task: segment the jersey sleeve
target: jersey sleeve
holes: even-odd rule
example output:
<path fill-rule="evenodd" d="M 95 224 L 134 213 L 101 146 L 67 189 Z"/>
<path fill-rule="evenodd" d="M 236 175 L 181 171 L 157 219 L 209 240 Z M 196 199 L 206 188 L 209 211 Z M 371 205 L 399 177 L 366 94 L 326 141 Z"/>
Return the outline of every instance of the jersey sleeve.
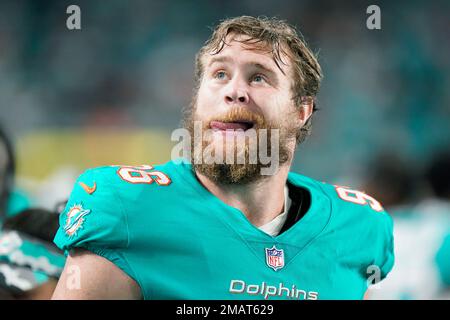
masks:
<path fill-rule="evenodd" d="M 348 240 L 346 244 L 348 247 L 345 251 L 349 256 L 345 261 L 350 261 L 361 268 L 361 274 L 367 278 L 380 280 L 384 279 L 394 266 L 394 252 L 393 221 L 390 215 L 376 199 L 362 191 L 341 186 L 328 186 L 329 194 L 333 195 L 335 210 L 335 227 L 340 229 Z"/>
<path fill-rule="evenodd" d="M 106 169 L 89 169 L 77 179 L 67 204 L 60 216 L 60 225 L 53 242 L 67 255 L 73 248 L 84 248 L 111 261 L 127 273 L 131 273 L 123 254 L 124 250 L 129 246 L 129 234 L 126 216 L 119 198 L 117 188 L 113 183 L 109 182 L 107 173 L 111 172 Z"/>
<path fill-rule="evenodd" d="M 375 265 L 379 267 L 381 272 L 381 279 L 384 279 L 387 275 L 392 269 L 394 265 L 394 246 L 393 225 L 393 221 L 389 214 L 385 211 L 379 214 L 381 215 L 379 220 L 378 239 L 375 249 Z"/>

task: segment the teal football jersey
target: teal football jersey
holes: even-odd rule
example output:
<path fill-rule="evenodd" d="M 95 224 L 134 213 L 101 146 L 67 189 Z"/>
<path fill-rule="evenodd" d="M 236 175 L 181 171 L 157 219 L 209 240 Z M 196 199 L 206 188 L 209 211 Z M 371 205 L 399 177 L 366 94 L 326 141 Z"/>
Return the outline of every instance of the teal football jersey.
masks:
<path fill-rule="evenodd" d="M 345 299 L 362 299 L 370 280 L 382 280 L 393 266 L 393 251 L 392 220 L 377 201 L 364 193 L 346 188 L 326 184 L 295 173 L 289 173 L 288 180 L 290 185 L 307 190 L 311 200 L 309 208 L 302 218 L 278 236 L 270 236 L 251 224 L 241 211 L 222 202 L 199 183 L 191 165 L 180 161 L 170 161 L 162 165 L 133 167 L 121 166 L 102 167 L 88 170 L 79 177 L 64 211 L 60 217 L 60 226 L 54 242 L 67 253 L 74 248 L 84 248 L 109 260 L 138 283 L 144 299 Z"/>

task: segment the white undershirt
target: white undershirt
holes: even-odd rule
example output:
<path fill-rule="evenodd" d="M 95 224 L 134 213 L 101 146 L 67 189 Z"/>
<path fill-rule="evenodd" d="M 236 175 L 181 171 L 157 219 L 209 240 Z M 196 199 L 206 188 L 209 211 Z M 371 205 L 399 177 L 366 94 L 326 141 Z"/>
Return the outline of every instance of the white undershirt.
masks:
<path fill-rule="evenodd" d="M 285 186 L 284 189 L 284 199 L 285 197 L 284 206 L 284 211 L 273 219 L 273 220 L 259 227 L 260 230 L 272 236 L 274 236 L 278 235 L 285 222 L 287 218 L 287 214 L 291 205 L 292 202 L 289 196 L 289 191 L 287 186 Z"/>

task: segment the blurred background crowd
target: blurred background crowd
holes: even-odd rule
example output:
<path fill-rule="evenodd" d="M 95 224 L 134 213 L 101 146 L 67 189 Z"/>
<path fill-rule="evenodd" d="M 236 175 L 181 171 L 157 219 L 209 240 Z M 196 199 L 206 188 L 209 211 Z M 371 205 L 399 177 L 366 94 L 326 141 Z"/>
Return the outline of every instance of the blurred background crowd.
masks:
<path fill-rule="evenodd" d="M 349 1 L 344 3 L 331 1 L 257 0 L 224 1 L 214 0 L 187 1 L 183 0 L 37 1 L 2 1 L 0 5 L 0 126 L 4 132 L 0 146 L 1 216 L 4 231 L 0 235 L 0 298 L 43 298 L 50 290 L 65 260 L 51 243 L 59 212 L 67 199 L 77 176 L 88 167 L 113 164 L 156 164 L 169 160 L 172 145 L 169 134 L 180 126 L 181 108 L 190 103 L 193 81 L 194 56 L 219 20 L 243 14 L 273 16 L 285 19 L 296 26 L 319 57 L 325 76 L 318 99 L 319 110 L 314 116 L 312 136 L 298 149 L 293 170 L 322 181 L 359 188 L 381 201 L 394 218 L 396 265 L 390 276 L 369 294 L 370 299 L 449 299 L 450 271 L 450 148 L 449 144 L 450 132 L 450 1 Z M 367 6 L 377 4 L 381 10 L 381 30 L 370 30 L 366 28 Z M 81 9 L 81 30 L 68 30 L 66 7 L 76 3 Z M 17 259 L 18 251 L 28 259 Z M 43 289 L 37 293 L 29 290 Z"/>

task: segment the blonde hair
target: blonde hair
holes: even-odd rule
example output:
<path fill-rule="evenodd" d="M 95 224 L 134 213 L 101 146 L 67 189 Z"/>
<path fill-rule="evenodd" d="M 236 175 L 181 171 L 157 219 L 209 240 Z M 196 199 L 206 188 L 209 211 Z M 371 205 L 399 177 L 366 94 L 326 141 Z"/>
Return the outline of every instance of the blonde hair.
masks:
<path fill-rule="evenodd" d="M 243 16 L 223 20 L 214 30 L 211 36 L 205 43 L 196 55 L 195 74 L 194 101 L 196 98 L 204 71 L 203 59 L 204 53 L 216 54 L 220 52 L 226 44 L 226 38 L 230 33 L 248 36 L 243 40 L 238 40 L 250 44 L 266 46 L 270 48 L 275 62 L 282 72 L 282 70 L 279 63 L 286 64 L 282 59 L 283 54 L 288 56 L 292 63 L 292 72 L 293 78 L 292 89 L 294 104 L 299 107 L 305 101 L 305 97 L 315 97 L 319 90 L 321 80 L 323 76 L 321 69 L 316 56 L 308 47 L 303 39 L 297 32 L 294 27 L 290 25 L 285 21 L 274 18 Z M 311 128 L 311 117 L 297 133 L 297 142 L 300 143 L 310 134 Z M 316 111 L 316 104 L 314 103 L 313 111 Z"/>

